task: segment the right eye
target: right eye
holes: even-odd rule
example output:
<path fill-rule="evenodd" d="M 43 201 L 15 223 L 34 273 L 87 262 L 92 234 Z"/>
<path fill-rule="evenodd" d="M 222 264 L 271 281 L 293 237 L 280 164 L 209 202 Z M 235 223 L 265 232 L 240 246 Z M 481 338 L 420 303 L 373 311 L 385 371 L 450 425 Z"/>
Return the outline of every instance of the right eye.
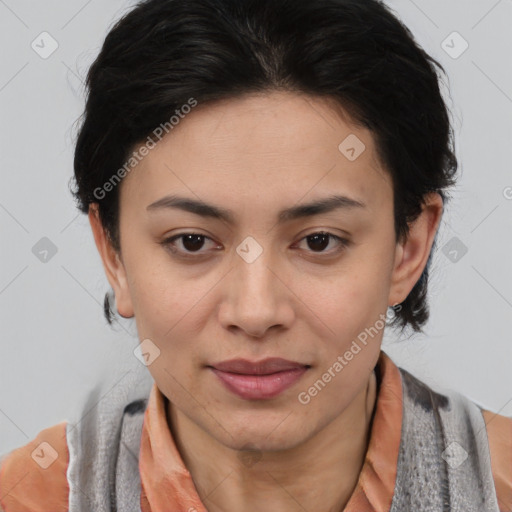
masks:
<path fill-rule="evenodd" d="M 183 234 L 174 235 L 163 240 L 161 244 L 174 254 L 178 253 L 186 257 L 189 255 L 196 254 L 202 255 L 205 251 L 200 251 L 204 245 L 205 240 L 210 240 L 213 242 L 210 238 L 205 235 L 198 233 L 181 233 Z M 179 239 L 180 243 L 176 243 Z"/>

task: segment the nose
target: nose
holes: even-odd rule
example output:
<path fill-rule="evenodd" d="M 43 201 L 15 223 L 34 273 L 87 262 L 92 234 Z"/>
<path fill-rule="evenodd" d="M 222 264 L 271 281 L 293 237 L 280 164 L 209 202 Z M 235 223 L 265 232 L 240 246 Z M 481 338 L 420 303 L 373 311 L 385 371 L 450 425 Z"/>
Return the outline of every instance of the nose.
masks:
<path fill-rule="evenodd" d="M 289 328 L 293 320 L 294 314 L 292 300 L 293 294 L 287 285 L 287 279 L 279 269 L 270 260 L 264 251 L 256 260 L 250 263 L 237 256 L 233 268 L 224 281 L 223 301 L 219 311 L 219 319 L 223 327 L 230 330 L 241 330 L 251 337 L 263 338 L 269 329 Z"/>

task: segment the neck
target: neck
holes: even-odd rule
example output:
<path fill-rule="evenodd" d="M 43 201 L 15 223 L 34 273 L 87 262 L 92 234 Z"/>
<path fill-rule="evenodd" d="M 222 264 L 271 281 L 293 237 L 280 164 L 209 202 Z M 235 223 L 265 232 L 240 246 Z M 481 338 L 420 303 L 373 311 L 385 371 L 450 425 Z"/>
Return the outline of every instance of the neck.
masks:
<path fill-rule="evenodd" d="M 209 512 L 228 512 L 242 510 L 249 512 L 270 509 L 274 512 L 313 510 L 320 512 L 339 512 L 343 510 L 355 488 L 363 465 L 368 446 L 377 393 L 377 376 L 372 372 L 367 384 L 342 413 L 321 430 L 301 444 L 287 450 L 267 452 L 234 450 L 220 443 L 181 413 L 167 401 L 168 422 L 177 447 L 198 491 L 199 495 Z"/>

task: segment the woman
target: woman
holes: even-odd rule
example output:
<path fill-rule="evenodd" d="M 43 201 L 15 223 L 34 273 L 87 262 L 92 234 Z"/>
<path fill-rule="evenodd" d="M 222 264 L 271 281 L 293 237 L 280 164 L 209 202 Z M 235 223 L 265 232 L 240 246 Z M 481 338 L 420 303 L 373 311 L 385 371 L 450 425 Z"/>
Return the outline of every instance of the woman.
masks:
<path fill-rule="evenodd" d="M 87 213 L 119 315 L 136 320 L 142 372 L 131 372 L 111 390 L 95 389 L 77 422 L 63 422 L 42 431 L 32 442 L 4 456 L 0 470 L 0 506 L 7 512 L 44 510 L 97 511 L 279 511 L 512 511 L 512 418 L 491 413 L 452 390 L 434 390 L 395 364 L 380 348 L 386 324 L 420 331 L 428 319 L 427 290 L 429 265 L 444 205 L 457 168 L 448 113 L 439 90 L 436 62 L 419 47 L 408 30 L 378 0 L 147 0 L 140 3 L 112 28 L 87 77 L 89 94 L 75 153 L 75 195 L 81 212 Z M 104 314 L 113 321 L 108 294 Z"/>

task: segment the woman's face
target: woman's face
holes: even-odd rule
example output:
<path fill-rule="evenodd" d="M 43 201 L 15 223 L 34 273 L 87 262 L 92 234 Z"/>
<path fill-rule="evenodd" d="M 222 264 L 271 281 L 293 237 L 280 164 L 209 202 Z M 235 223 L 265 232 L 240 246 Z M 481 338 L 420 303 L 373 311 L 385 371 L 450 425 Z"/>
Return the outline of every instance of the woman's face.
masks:
<path fill-rule="evenodd" d="M 236 448 L 249 444 L 263 450 L 287 449 L 312 436 L 346 409 L 356 395 L 363 390 L 378 359 L 387 307 L 403 301 L 421 273 L 420 267 L 407 280 L 400 264 L 404 249 L 395 243 L 392 182 L 388 174 L 379 165 L 371 132 L 349 124 L 323 99 L 303 95 L 276 92 L 265 95 L 253 95 L 196 107 L 155 146 L 123 180 L 120 191 L 120 221 L 121 261 L 109 279 L 115 291 L 118 310 L 125 318 L 134 315 L 138 331 L 147 360 L 148 368 L 157 384 L 179 412 L 224 445 Z M 277 356 L 309 367 L 287 374 L 296 376 L 285 390 L 275 390 L 276 380 L 258 393 L 237 393 L 228 388 L 211 366 L 235 358 L 257 361 Z M 212 205 L 192 213 L 189 208 L 180 208 L 176 198 Z M 325 209 L 303 206 L 337 197 L 346 196 Z M 257 388 L 263 377 L 252 377 L 252 386 Z M 251 386 L 248 376 L 240 386 Z M 199 236 L 178 238 L 191 233 Z"/>

